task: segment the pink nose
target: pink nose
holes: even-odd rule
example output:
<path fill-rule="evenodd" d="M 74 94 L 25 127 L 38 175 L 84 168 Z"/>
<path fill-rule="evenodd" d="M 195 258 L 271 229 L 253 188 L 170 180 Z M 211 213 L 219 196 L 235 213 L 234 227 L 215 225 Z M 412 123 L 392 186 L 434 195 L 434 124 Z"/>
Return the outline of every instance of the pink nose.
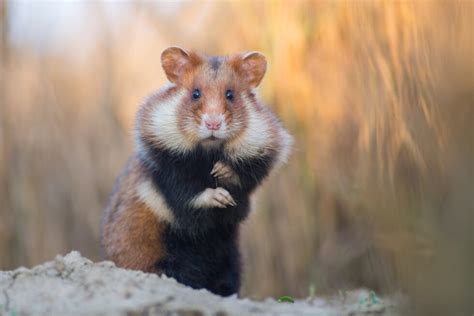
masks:
<path fill-rule="evenodd" d="M 206 121 L 205 122 L 206 126 L 208 130 L 219 130 L 219 129 L 221 126 L 221 121 L 215 120 L 208 120 Z"/>

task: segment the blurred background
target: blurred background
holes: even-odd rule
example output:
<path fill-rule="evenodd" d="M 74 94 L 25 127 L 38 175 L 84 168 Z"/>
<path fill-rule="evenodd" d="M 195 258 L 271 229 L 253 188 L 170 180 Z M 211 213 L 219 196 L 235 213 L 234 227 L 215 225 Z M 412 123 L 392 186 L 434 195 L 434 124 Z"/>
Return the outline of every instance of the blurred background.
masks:
<path fill-rule="evenodd" d="M 132 133 L 135 112 L 142 99 L 167 81 L 160 67 L 160 51 L 172 45 L 201 50 L 210 54 L 225 54 L 257 49 L 267 56 L 270 68 L 260 88 L 262 99 L 278 113 L 297 141 L 289 164 L 271 177 L 260 192 L 257 210 L 245 224 L 242 243 L 245 265 L 242 295 L 257 298 L 281 295 L 305 297 L 312 293 L 327 294 L 356 287 L 369 287 L 383 294 L 401 290 L 410 295 L 417 312 L 437 314 L 449 311 L 472 313 L 474 309 L 474 51 L 474 1 L 182 1 L 172 2 L 0 1 L 0 269 L 11 269 L 21 265 L 32 266 L 74 249 L 94 260 L 99 260 L 99 221 L 114 181 L 134 147 Z"/>

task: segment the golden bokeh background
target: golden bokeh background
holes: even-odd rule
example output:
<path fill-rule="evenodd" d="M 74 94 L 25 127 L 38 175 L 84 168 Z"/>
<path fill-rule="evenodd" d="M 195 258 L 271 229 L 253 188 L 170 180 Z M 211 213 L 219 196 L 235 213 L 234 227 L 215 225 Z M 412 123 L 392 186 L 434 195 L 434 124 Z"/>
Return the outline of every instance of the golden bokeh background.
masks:
<path fill-rule="evenodd" d="M 474 108 L 474 1 L 299 1 L 57 2 L 20 2 L 1 0 L 0 117 L 0 269 L 11 269 L 21 265 L 32 266 L 74 249 L 95 260 L 99 260 L 99 220 L 115 179 L 133 149 L 134 114 L 143 97 L 167 82 L 160 67 L 160 51 L 173 45 L 219 55 L 257 49 L 267 56 L 270 68 L 260 88 L 262 99 L 277 112 L 297 141 L 289 164 L 269 179 L 259 194 L 258 208 L 245 224 L 241 244 L 245 261 L 243 295 L 257 298 L 282 295 L 305 297 L 311 292 L 323 294 L 355 287 L 368 287 L 383 293 L 401 290 L 413 297 L 415 311 L 436 314 L 446 311 L 474 311 Z"/>

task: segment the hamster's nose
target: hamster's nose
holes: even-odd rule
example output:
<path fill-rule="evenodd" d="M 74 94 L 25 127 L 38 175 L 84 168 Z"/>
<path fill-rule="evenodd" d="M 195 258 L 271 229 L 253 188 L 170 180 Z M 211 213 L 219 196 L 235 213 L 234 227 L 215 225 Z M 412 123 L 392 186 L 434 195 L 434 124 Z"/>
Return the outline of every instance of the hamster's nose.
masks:
<path fill-rule="evenodd" d="M 205 121 L 205 124 L 208 130 L 219 130 L 222 124 L 222 121 L 218 119 L 209 119 Z"/>

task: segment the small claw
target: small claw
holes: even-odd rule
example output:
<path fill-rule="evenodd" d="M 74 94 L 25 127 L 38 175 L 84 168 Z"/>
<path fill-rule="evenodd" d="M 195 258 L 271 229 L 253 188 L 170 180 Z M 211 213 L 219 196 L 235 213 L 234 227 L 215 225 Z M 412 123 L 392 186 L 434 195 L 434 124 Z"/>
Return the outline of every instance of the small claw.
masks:
<path fill-rule="evenodd" d="M 232 201 L 231 198 L 227 197 L 225 197 L 225 201 L 227 205 L 232 205 Z"/>
<path fill-rule="evenodd" d="M 215 174 L 221 169 L 223 165 L 221 163 L 217 162 L 213 167 L 212 171 L 211 169 L 211 174 Z"/>
<path fill-rule="evenodd" d="M 214 199 L 214 201 L 216 205 L 216 207 L 221 208 L 226 208 L 227 206 L 223 203 L 217 199 Z"/>
<path fill-rule="evenodd" d="M 226 196 L 227 203 L 232 206 L 236 206 L 237 205 L 235 201 L 232 197 L 233 196 L 228 196 L 227 198 Z"/>

